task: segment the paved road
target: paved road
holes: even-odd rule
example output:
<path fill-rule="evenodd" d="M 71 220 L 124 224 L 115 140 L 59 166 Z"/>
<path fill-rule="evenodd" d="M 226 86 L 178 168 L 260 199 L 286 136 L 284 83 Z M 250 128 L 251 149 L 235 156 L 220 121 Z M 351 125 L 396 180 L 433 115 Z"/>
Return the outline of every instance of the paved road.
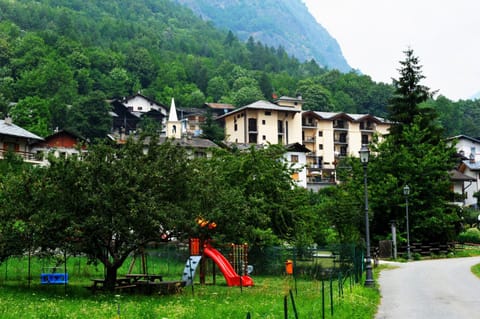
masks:
<path fill-rule="evenodd" d="M 470 258 L 459 258 L 423 261 L 396 264 L 399 268 L 381 271 L 379 279 L 379 284 L 382 297 L 376 319 L 421 319 L 465 319 L 480 318 L 480 280 L 470 272 L 471 266 L 480 263 L 480 256 Z"/>

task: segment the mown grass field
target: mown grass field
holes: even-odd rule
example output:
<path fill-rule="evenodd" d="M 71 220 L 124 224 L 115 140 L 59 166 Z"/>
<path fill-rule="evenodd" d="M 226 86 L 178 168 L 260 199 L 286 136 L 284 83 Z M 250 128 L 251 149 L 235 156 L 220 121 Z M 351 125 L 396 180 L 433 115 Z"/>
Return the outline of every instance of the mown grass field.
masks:
<path fill-rule="evenodd" d="M 253 276 L 255 286 L 241 289 L 237 287 L 227 287 L 222 275 L 217 275 L 216 285 L 201 285 L 197 284 L 193 287 L 185 287 L 181 294 L 164 296 L 154 295 L 149 296 L 124 293 L 119 294 L 101 293 L 93 294 L 84 287 L 91 284 L 91 278 L 102 274 L 102 267 L 87 266 L 83 261 L 69 260 L 68 264 L 70 279 L 68 286 L 61 285 L 49 286 L 40 284 L 37 275 L 33 275 L 29 288 L 26 272 L 26 262 L 24 258 L 10 261 L 6 264 L 0 266 L 0 318 L 152 318 L 193 318 L 197 319 L 228 318 L 246 318 L 248 312 L 252 318 L 284 318 L 284 300 L 287 295 L 289 318 L 295 318 L 290 292 L 291 290 L 299 318 L 322 318 L 323 310 L 326 318 L 332 318 L 330 304 L 330 281 L 324 281 L 325 299 L 322 299 L 322 282 L 302 279 L 295 280 L 288 276 Z M 332 281 L 332 289 L 334 318 L 373 318 L 379 302 L 379 293 L 377 288 L 365 288 L 360 284 L 352 284 L 348 278 L 344 283 L 343 294 L 339 291 L 338 281 Z M 181 275 L 181 265 L 172 264 L 162 270 L 158 265 L 154 272 L 164 272 L 178 280 Z M 37 260 L 31 263 L 32 274 L 38 273 L 40 267 L 50 263 L 43 260 Z"/>

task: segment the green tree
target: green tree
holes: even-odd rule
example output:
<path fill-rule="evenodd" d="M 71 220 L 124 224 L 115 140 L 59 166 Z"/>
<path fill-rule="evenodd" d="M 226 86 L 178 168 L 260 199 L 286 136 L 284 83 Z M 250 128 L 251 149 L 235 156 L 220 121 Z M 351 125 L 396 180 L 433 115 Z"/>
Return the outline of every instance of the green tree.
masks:
<path fill-rule="evenodd" d="M 92 261 L 99 261 L 106 267 L 106 285 L 110 290 L 114 287 L 118 269 L 131 254 L 149 242 L 157 240 L 164 234 L 173 233 L 174 237 L 178 235 L 177 225 L 182 225 L 186 213 L 179 205 L 186 197 L 186 182 L 190 173 L 187 163 L 187 158 L 183 149 L 169 143 L 159 144 L 152 138 L 148 144 L 142 139 L 136 142 L 130 139 L 121 147 L 102 143 L 91 146 L 88 153 L 80 160 L 74 158 L 56 159 L 48 170 L 48 181 L 55 181 L 55 192 L 58 197 L 55 203 L 59 215 L 68 216 L 68 225 L 64 228 L 69 232 L 65 240 L 70 239 L 71 249 L 76 252 L 85 254 Z M 52 226 L 47 224 L 44 231 L 50 231 Z M 67 189 L 69 190 L 65 196 L 59 196 Z"/>
<path fill-rule="evenodd" d="M 79 135 L 89 139 L 92 141 L 98 138 L 105 138 L 111 127 L 111 119 L 109 114 L 110 108 L 106 101 L 105 95 L 99 91 L 94 91 L 84 98 L 75 103 L 69 111 L 68 120 L 68 127 L 80 134 Z"/>
<path fill-rule="evenodd" d="M 265 98 L 259 88 L 254 86 L 245 86 L 236 91 L 231 94 L 231 97 L 235 106 L 239 107 L 250 104 L 256 101 L 260 100 L 265 99 Z"/>
<path fill-rule="evenodd" d="M 225 138 L 225 132 L 223 128 L 214 120 L 212 112 L 209 110 L 206 115 L 205 121 L 206 122 L 201 125 L 202 133 L 202 137 L 206 138 L 216 143 L 221 143 Z"/>
<path fill-rule="evenodd" d="M 455 151 L 453 146 L 449 146 L 441 137 L 441 131 L 437 124 L 436 115 L 433 109 L 419 105 L 427 100 L 431 96 L 429 88 L 419 84 L 423 78 L 418 60 L 413 54 L 412 50 L 407 50 L 406 55 L 406 60 L 401 62 L 400 79 L 394 81 L 396 88 L 395 94 L 390 105 L 390 119 L 395 121 L 390 133 L 381 144 L 372 145 L 373 154 L 377 154 L 369 164 L 369 168 L 371 199 L 371 207 L 375 214 L 372 228 L 375 235 L 386 236 L 389 232 L 388 228 L 389 221 L 396 220 L 405 225 L 404 216 L 405 210 L 402 192 L 403 187 L 407 184 L 411 187 L 410 198 L 410 219 L 412 240 L 425 241 L 447 241 L 453 239 L 455 235 L 456 224 L 459 220 L 458 212 L 453 206 L 449 206 L 452 196 L 448 172 L 453 169 L 455 164 L 454 157 Z"/>
<path fill-rule="evenodd" d="M 224 227 L 221 233 L 222 238 L 232 240 L 236 242 L 243 240 L 252 245 L 263 245 L 277 242 L 279 238 L 290 240 L 294 239 L 295 221 L 295 216 L 298 211 L 296 206 L 291 204 L 293 186 L 291 176 L 293 170 L 282 160 L 285 149 L 277 145 L 271 145 L 265 149 L 258 150 L 252 147 L 246 151 L 235 149 L 230 153 L 222 152 L 213 157 L 209 163 L 218 175 L 216 178 L 220 179 L 222 187 L 234 194 L 235 200 L 239 208 L 230 210 L 221 210 L 222 216 L 216 216 Z M 213 176 L 209 172 L 207 176 Z"/>
<path fill-rule="evenodd" d="M 218 76 L 211 78 L 208 83 L 207 90 L 207 95 L 212 98 L 213 102 L 219 102 L 222 97 L 223 96 L 227 95 L 227 94 L 229 90 L 228 84 L 226 80 L 219 76 Z"/>
<path fill-rule="evenodd" d="M 388 109 L 389 113 L 388 117 L 393 123 L 390 132 L 397 139 L 397 143 L 402 143 L 401 134 L 404 127 L 412 124 L 417 116 L 422 120 L 418 123 L 423 127 L 430 126 L 432 139 L 437 140 L 441 137 L 439 128 L 433 129 L 434 120 L 437 116 L 434 109 L 430 107 L 422 107 L 422 103 L 433 97 L 434 92 L 431 92 L 429 88 L 419 83 L 426 77 L 422 73 L 421 69 L 422 67 L 419 63 L 419 58 L 415 56 L 412 49 L 405 50 L 405 61 L 400 61 L 401 67 L 399 70 L 400 75 L 399 79 L 393 79 L 393 83 L 395 90 Z M 426 139 L 431 139 L 427 135 Z"/>
<path fill-rule="evenodd" d="M 320 84 L 315 83 L 311 78 L 307 80 L 303 80 L 298 83 L 298 93 L 301 95 L 305 102 L 303 106 L 305 110 L 322 111 L 333 111 L 334 107 L 332 101 L 331 92 Z"/>
<path fill-rule="evenodd" d="M 47 136 L 53 131 L 49 126 L 51 120 L 51 116 L 49 108 L 49 101 L 43 99 L 37 96 L 30 97 L 30 96 L 21 100 L 15 105 L 10 108 L 9 113 L 11 115 L 13 122 L 31 132 L 43 137 Z"/>
<path fill-rule="evenodd" d="M 455 149 L 442 140 L 435 144 L 425 143 L 431 133 L 427 128 L 422 128 L 416 120 L 413 124 L 403 127 L 401 139 L 403 143 L 398 145 L 391 136 L 372 150 L 379 155 L 368 164 L 371 196 L 370 203 L 372 210 L 375 214 L 372 223 L 372 231 L 379 236 L 386 236 L 389 232 L 389 224 L 391 220 L 396 220 L 400 226 L 400 230 L 405 231 L 405 200 L 402 190 L 404 186 L 408 184 L 411 190 L 409 197 L 410 223 L 410 235 L 412 240 L 423 242 L 444 242 L 450 240 L 454 240 L 456 228 L 460 220 L 458 208 L 449 204 L 452 200 L 451 183 L 448 172 L 455 166 Z"/>

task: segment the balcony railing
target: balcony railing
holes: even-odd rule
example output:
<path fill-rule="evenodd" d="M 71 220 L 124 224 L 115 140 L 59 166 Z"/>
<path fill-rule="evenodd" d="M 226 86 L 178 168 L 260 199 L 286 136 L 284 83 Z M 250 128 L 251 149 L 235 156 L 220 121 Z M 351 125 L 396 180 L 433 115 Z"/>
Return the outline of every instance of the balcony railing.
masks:
<path fill-rule="evenodd" d="M 30 152 L 16 151 L 14 154 L 21 157 L 24 161 L 34 163 L 40 163 L 44 161 L 43 154 L 39 154 Z M 4 159 L 8 151 L 4 150 L 0 150 L 0 159 Z"/>
<path fill-rule="evenodd" d="M 334 141 L 335 144 L 348 144 L 348 139 L 346 138 L 335 138 Z"/>

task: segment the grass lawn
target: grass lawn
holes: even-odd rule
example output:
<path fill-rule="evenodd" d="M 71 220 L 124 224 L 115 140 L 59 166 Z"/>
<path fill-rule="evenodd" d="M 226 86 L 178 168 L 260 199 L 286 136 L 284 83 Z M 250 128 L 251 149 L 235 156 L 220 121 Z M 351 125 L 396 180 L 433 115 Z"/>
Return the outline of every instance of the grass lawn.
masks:
<path fill-rule="evenodd" d="M 313 281 L 297 280 L 295 294 L 295 282 L 289 277 L 255 277 L 255 286 L 247 288 L 227 287 L 221 280 L 217 280 L 217 285 L 195 285 L 193 293 L 191 287 L 186 287 L 181 294 L 165 296 L 150 296 L 123 294 L 119 295 L 97 293 L 93 295 L 81 286 L 67 285 L 67 295 L 65 295 L 65 286 L 43 286 L 33 283 L 30 288 L 21 283 L 9 282 L 0 286 L 0 318 L 163 318 L 246 318 L 248 311 L 252 318 L 283 318 L 284 297 L 287 295 L 289 318 L 294 318 L 293 307 L 289 292 L 291 288 L 299 318 L 322 318 L 321 282 Z M 352 286 L 345 284 L 343 296 L 339 296 L 337 282 L 333 282 L 334 304 L 334 318 L 373 318 L 379 299 L 378 289 L 368 289 L 359 284 Z M 325 285 L 325 318 L 330 317 L 329 281 Z"/>
<path fill-rule="evenodd" d="M 98 292 L 94 295 L 86 287 L 92 284 L 91 278 L 103 278 L 103 267 L 88 265 L 85 259 L 68 258 L 69 285 L 41 285 L 39 274 L 56 262 L 52 259 L 33 258 L 30 264 L 32 279 L 28 286 L 27 258 L 11 258 L 0 266 L 0 319 L 16 318 L 86 318 L 90 319 L 101 318 L 182 318 L 209 319 L 246 318 L 248 312 L 252 318 L 284 318 L 284 301 L 287 296 L 288 318 L 295 318 L 293 303 L 290 294 L 291 290 L 299 318 L 321 318 L 324 312 L 325 318 L 348 318 L 373 319 L 381 297 L 377 288 L 364 288 L 362 284 L 355 284 L 349 279 L 344 280 L 343 291 L 339 289 L 338 281 L 332 281 L 330 294 L 330 281 L 324 281 L 324 300 L 322 300 L 322 281 L 299 279 L 295 282 L 292 277 L 283 275 L 273 276 L 253 276 L 254 286 L 241 289 L 237 287 L 228 287 L 221 273 L 217 270 L 216 285 L 198 285 L 185 287 L 182 293 L 174 295 L 146 295 L 122 293 L 114 294 Z M 157 262 L 153 257 L 149 257 L 149 273 L 164 274 L 164 280 L 180 280 L 184 265 L 162 256 Z M 119 271 L 119 275 L 127 273 L 129 265 L 128 261 Z M 64 272 L 61 262 L 56 272 Z M 333 317 L 331 315 L 331 294 L 333 298 Z M 135 265 L 133 273 L 140 272 Z M 211 277 L 207 276 L 207 283 L 212 281 Z M 379 270 L 375 268 L 374 275 L 378 274 Z"/>

